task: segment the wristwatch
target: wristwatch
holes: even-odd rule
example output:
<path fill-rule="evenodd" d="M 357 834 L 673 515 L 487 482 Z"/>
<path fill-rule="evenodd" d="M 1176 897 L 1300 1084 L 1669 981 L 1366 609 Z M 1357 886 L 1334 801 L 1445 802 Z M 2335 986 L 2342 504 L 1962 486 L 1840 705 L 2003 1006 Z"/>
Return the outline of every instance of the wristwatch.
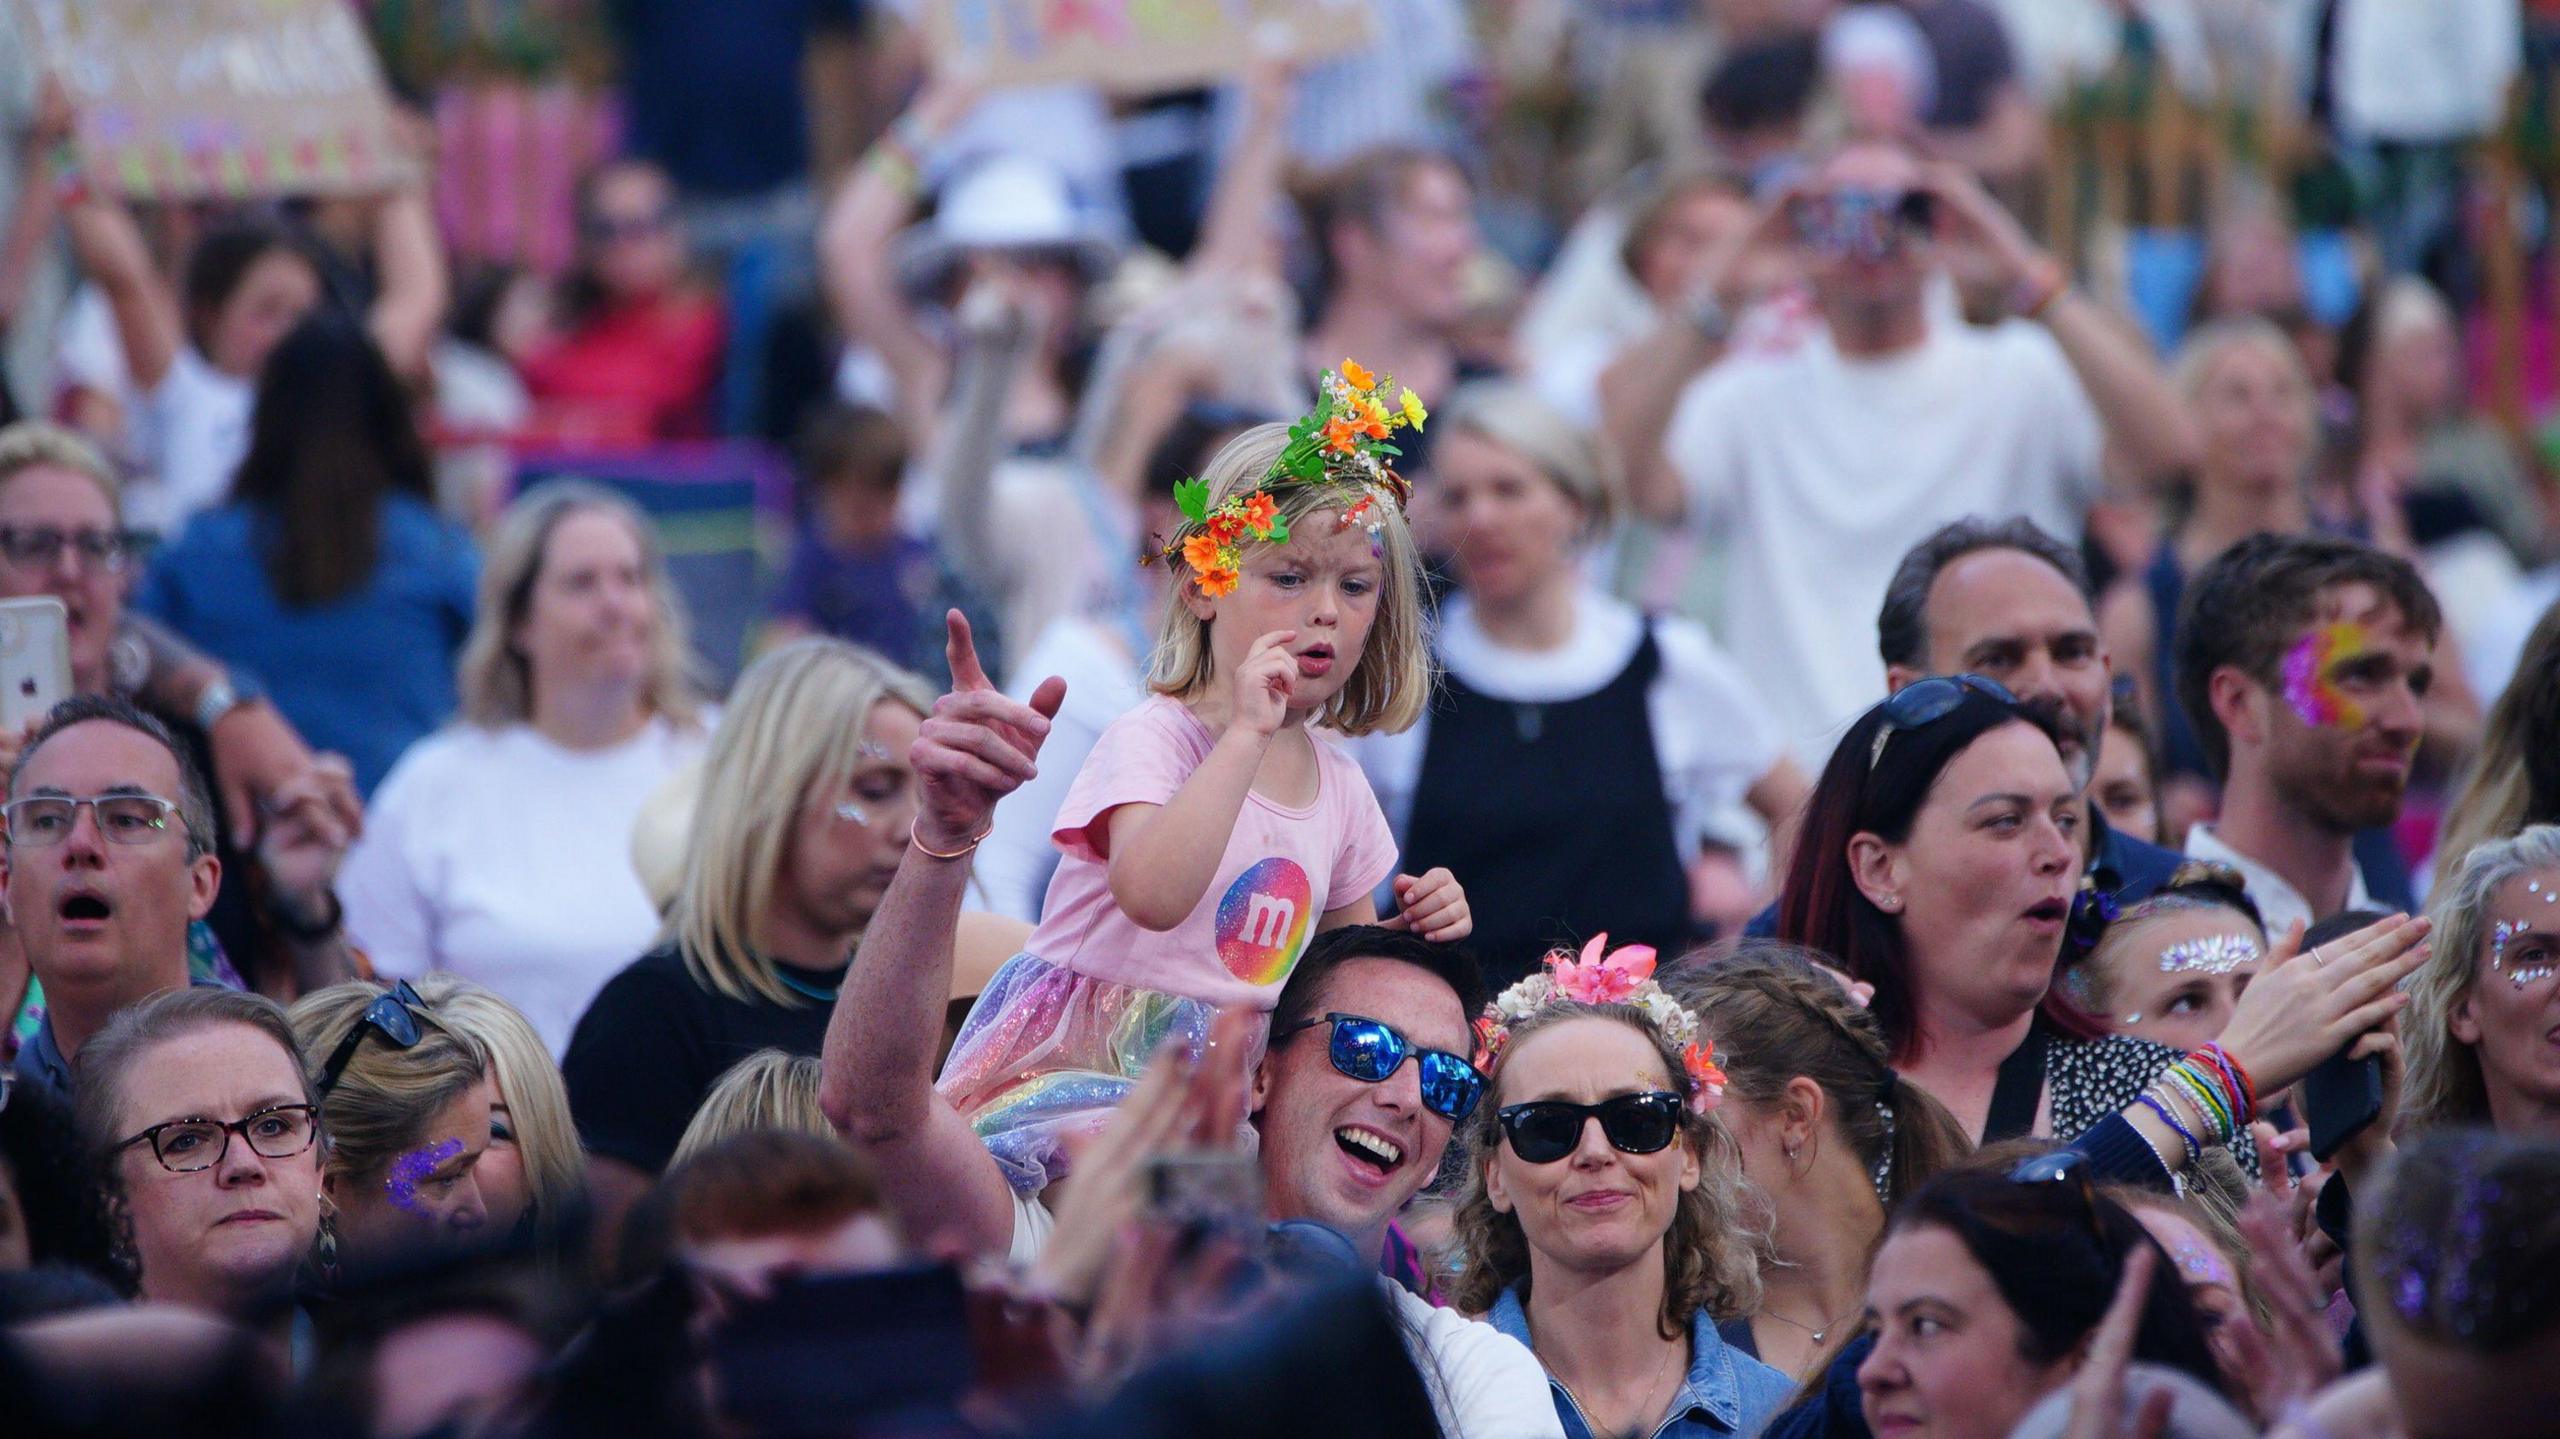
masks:
<path fill-rule="evenodd" d="M 195 707 L 194 718 L 197 727 L 209 736 L 219 720 L 236 708 L 264 699 L 264 691 L 247 676 L 235 673 L 217 677 L 204 686 Z"/>

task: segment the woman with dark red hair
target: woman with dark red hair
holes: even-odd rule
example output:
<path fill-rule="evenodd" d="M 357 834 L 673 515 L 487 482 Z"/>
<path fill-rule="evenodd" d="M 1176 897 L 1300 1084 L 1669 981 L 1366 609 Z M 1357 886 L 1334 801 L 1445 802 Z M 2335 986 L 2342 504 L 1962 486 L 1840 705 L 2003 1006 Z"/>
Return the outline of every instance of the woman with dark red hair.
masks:
<path fill-rule="evenodd" d="M 2113 1177 L 2165 1186 L 2170 1176 L 2226 1148 L 2254 1168 L 2246 1127 L 2257 1106 L 2405 1004 L 2392 987 L 2424 958 L 2425 923 L 2398 916 L 2294 961 L 2279 945 L 2218 1040 L 2188 1053 L 2124 1037 L 2076 1038 L 2040 1013 L 2081 894 L 2076 833 L 2085 812 L 2048 720 L 1983 676 L 1921 679 L 1853 723 L 1817 783 L 1779 903 L 1779 935 L 1830 955 L 1851 978 L 1875 986 L 1872 1002 L 1901 1076 L 1928 1089 L 1979 1143 L 2032 1134 L 2074 1142 Z"/>

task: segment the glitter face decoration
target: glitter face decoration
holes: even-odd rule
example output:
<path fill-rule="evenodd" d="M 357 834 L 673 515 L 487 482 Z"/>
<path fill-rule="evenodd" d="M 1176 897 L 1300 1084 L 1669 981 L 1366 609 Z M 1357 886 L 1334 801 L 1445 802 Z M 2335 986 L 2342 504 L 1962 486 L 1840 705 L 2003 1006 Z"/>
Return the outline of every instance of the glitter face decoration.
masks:
<path fill-rule="evenodd" d="M 2191 973 L 2222 975 L 2262 959 L 2261 947 L 2254 938 L 2237 932 L 2211 935 L 2177 942 L 2166 947 L 2161 953 L 2159 963 L 2161 972 L 2171 974 Z"/>
<path fill-rule="evenodd" d="M 2174 1229 L 2165 1241 L 2165 1247 L 2185 1283 L 2191 1286 L 2219 1285 L 2238 1294 L 2241 1286 L 2225 1255 L 2181 1229 Z"/>
<path fill-rule="evenodd" d="M 2338 621 L 2315 627 L 2286 653 L 2281 668 L 2283 693 L 2289 705 L 2305 724 L 2315 727 L 2359 728 L 2366 720 L 2361 706 L 2337 687 L 2334 674 L 2341 664 L 2360 656 L 2370 647 L 2366 628 L 2351 621 Z"/>
<path fill-rule="evenodd" d="M 2556 972 L 2547 947 L 2534 951 L 2529 961 L 2511 966 L 2507 963 L 2510 943 L 2534 932 L 2531 925 L 2522 922 L 2499 920 L 2492 927 L 2491 969 L 2506 975 L 2513 987 L 2520 990 L 2550 977 Z"/>
<path fill-rule="evenodd" d="M 387 1197 L 395 1208 L 422 1219 L 434 1219 L 433 1211 L 418 1200 L 418 1188 L 440 1168 L 462 1152 L 465 1146 L 460 1138 L 451 1138 L 401 1155 L 394 1161 L 384 1186 Z"/>

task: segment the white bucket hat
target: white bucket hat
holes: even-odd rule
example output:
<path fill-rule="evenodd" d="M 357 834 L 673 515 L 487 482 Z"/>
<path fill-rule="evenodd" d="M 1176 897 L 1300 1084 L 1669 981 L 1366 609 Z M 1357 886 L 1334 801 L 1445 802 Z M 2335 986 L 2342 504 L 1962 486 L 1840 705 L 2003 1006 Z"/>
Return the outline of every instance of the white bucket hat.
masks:
<path fill-rule="evenodd" d="M 935 291 L 965 254 L 983 251 L 1037 252 L 1061 255 L 1077 264 L 1091 280 L 1109 275 L 1124 249 L 1116 233 L 1076 203 L 1065 175 L 1044 160 L 1018 153 L 997 153 L 969 162 L 941 186 L 932 217 L 909 228 L 898 240 L 895 267 L 900 284 L 913 294 Z"/>

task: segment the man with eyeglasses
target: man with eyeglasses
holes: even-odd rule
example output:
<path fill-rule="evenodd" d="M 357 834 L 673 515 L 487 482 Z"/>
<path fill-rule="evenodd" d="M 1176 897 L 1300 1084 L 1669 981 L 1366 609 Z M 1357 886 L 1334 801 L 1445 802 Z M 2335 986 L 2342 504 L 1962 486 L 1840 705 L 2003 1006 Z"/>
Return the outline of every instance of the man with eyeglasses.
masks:
<path fill-rule="evenodd" d="M 0 894 L 20 949 L 46 997 L 44 1016 L 17 1055 L 15 1072 L 21 1087 L 68 1105 L 73 1064 L 83 1044 L 120 1010 L 162 992 L 211 981 L 190 980 L 188 928 L 211 908 L 222 879 L 221 861 L 214 855 L 212 807 L 204 784 L 163 726 L 120 700 L 84 697 L 63 703 L 39 726 L 9 777 L 6 805 L 0 805 Z M 259 857 L 269 883 L 287 902 L 325 911 L 342 845 L 304 813 L 289 812 L 270 823 Z M 333 933 L 314 943 L 328 951 L 311 968 L 344 970 L 343 943 Z"/>
<path fill-rule="evenodd" d="M 949 655 L 956 688 L 937 704 L 911 754 L 921 798 L 914 842 L 872 921 L 834 1009 L 824 1049 L 820 1105 L 841 1134 L 873 1163 L 887 1203 L 913 1241 L 1029 1261 L 1042 1251 L 1055 1224 L 1041 1195 L 1017 1195 L 967 1122 L 932 1089 L 936 1044 L 971 851 L 1000 799 L 1029 776 L 1065 688 L 1053 677 L 1019 703 L 988 685 L 956 616 Z M 1273 1015 L 1267 1052 L 1250 1076 L 1248 1102 L 1269 1219 L 1315 1221 L 1339 1233 L 1372 1262 L 1384 1255 L 1390 1221 L 1436 1174 L 1453 1130 L 1480 1098 L 1484 1080 L 1469 1061 L 1482 981 L 1459 951 L 1374 926 L 1320 934 L 1287 979 Z M 1456 1436 L 1561 1436 L 1543 1371 L 1524 1345 L 1387 1285 L 1447 1431 Z"/>

